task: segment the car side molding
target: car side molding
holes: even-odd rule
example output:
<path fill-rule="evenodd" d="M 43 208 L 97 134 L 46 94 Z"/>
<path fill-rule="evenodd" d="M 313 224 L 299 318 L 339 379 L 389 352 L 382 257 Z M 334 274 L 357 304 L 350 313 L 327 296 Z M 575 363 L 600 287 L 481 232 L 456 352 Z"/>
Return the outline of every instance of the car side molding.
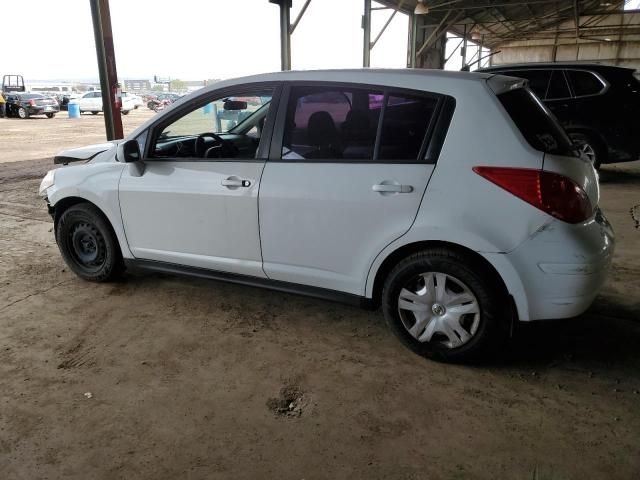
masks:
<path fill-rule="evenodd" d="M 246 275 L 218 271 L 151 260 L 137 259 L 123 259 L 128 272 L 153 272 L 177 275 L 183 275 L 233 283 L 248 286 L 264 288 L 281 292 L 297 294 L 329 301 L 356 306 L 361 308 L 370 309 L 374 306 L 372 299 L 339 291 L 269 279 L 254 277 Z"/>

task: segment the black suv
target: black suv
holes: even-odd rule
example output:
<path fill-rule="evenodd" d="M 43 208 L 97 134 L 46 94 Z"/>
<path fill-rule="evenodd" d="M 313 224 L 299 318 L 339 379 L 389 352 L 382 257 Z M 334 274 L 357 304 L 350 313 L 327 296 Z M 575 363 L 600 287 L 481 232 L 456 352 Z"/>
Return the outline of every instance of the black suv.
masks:
<path fill-rule="evenodd" d="M 640 81 L 634 75 L 634 70 L 625 68 L 595 64 L 562 63 L 544 64 L 502 65 L 478 70 L 484 72 L 505 75 L 527 79 L 531 88 L 556 116 L 574 142 L 594 163 L 597 169 L 603 163 L 625 162 L 640 159 Z"/>

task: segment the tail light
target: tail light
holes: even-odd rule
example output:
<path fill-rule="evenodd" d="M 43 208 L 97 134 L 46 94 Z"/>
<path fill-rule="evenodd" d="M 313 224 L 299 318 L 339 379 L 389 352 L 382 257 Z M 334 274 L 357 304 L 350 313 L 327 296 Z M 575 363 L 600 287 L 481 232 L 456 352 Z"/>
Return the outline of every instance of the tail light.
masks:
<path fill-rule="evenodd" d="M 476 173 L 528 203 L 550 215 L 565 222 L 574 224 L 589 219 L 593 213 L 593 207 L 589 198 L 585 191 L 570 178 L 556 173 L 533 169 L 498 167 L 480 167 L 472 168 Z"/>

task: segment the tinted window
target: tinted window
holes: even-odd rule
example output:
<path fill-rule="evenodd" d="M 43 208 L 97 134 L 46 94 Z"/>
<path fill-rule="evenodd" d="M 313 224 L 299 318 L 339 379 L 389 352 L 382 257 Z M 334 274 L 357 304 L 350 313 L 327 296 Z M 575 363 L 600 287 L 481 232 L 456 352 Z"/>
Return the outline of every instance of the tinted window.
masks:
<path fill-rule="evenodd" d="M 373 159 L 374 149 L 378 123 L 384 97 L 381 91 L 361 89 L 339 89 L 327 87 L 297 87 L 292 89 L 287 115 L 282 152 L 283 159 Z"/>
<path fill-rule="evenodd" d="M 591 72 L 582 71 L 568 70 L 567 73 L 573 88 L 574 95 L 579 96 L 594 95 L 600 93 L 604 87 L 603 83 Z"/>
<path fill-rule="evenodd" d="M 43 95 L 39 94 L 23 94 L 19 97 L 24 100 L 36 99 L 40 99 L 45 98 Z"/>
<path fill-rule="evenodd" d="M 517 127 L 531 146 L 536 149 L 545 153 L 576 156 L 569 138 L 559 125 L 555 119 L 535 96 L 527 89 L 520 88 L 503 93 L 497 96 Z"/>
<path fill-rule="evenodd" d="M 542 99 L 546 99 L 546 94 L 551 75 L 551 70 L 515 70 L 517 71 L 505 72 L 505 73 L 511 76 L 528 79 L 529 83 L 529 86 L 538 97 Z"/>
<path fill-rule="evenodd" d="M 401 95 L 390 94 L 383 120 L 379 154 L 378 158 L 382 160 L 417 160 L 429 125 L 434 115 L 438 99 L 434 97 Z"/>
<path fill-rule="evenodd" d="M 566 79 L 562 70 L 553 70 L 553 71 L 546 98 L 548 100 L 568 98 L 571 96 L 569 88 Z"/>

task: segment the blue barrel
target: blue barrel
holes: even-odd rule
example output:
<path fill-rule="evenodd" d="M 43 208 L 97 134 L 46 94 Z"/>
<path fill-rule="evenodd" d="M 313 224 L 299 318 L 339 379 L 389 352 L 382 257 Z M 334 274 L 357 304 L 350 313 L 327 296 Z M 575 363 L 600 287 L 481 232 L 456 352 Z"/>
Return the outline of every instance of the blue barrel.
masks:
<path fill-rule="evenodd" d="M 80 111 L 79 104 L 74 102 L 70 102 L 69 104 L 68 102 L 68 117 L 71 118 L 80 118 Z"/>
<path fill-rule="evenodd" d="M 210 104 L 206 104 L 203 108 L 203 113 L 205 114 L 209 114 L 213 113 L 213 103 L 208 103 Z"/>

